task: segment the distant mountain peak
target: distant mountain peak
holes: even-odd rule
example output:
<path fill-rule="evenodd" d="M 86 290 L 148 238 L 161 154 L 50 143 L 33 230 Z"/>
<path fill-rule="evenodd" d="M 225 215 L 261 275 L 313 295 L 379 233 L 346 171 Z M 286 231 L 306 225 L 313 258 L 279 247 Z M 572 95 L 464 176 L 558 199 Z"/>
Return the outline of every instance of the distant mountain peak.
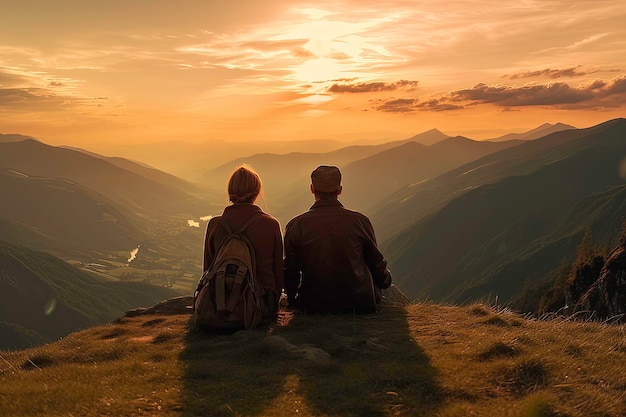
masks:
<path fill-rule="evenodd" d="M 463 136 L 457 135 L 458 136 L 450 137 L 446 138 L 430 146 L 430 148 L 439 148 L 449 146 L 454 146 L 458 144 L 480 143 L 480 142 Z"/>
<path fill-rule="evenodd" d="M 17 134 L 0 134 L 0 143 L 4 143 L 19 142 L 30 140 L 31 141 L 36 141 L 38 142 L 35 138 L 28 136 Z"/>
<path fill-rule="evenodd" d="M 536 128 L 533 129 L 525 133 L 526 135 L 538 132 L 542 132 L 549 131 L 549 133 L 551 133 L 555 131 L 569 129 L 574 129 L 577 127 L 559 122 L 555 123 L 556 124 L 545 123 Z"/>
<path fill-rule="evenodd" d="M 547 135 L 560 131 L 572 129 L 577 129 L 574 126 L 558 122 L 554 124 L 545 123 L 535 128 L 525 132 L 517 133 L 511 133 L 492 139 L 488 141 L 497 142 L 512 140 L 534 140 Z"/>
<path fill-rule="evenodd" d="M 450 136 L 444 133 L 437 129 L 434 128 L 415 135 L 407 141 L 415 142 L 419 143 L 423 145 L 429 146 L 446 139 L 450 137 Z"/>

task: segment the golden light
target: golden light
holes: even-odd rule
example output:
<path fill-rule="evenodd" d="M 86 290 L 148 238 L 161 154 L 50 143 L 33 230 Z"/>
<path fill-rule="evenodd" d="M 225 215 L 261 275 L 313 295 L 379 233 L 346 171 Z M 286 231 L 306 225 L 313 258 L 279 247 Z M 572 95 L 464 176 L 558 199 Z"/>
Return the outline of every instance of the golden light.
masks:
<path fill-rule="evenodd" d="M 299 82 L 309 83 L 323 81 L 327 81 L 351 77 L 355 74 L 333 59 L 325 58 L 315 58 L 307 61 L 297 66 L 292 68 L 293 74 L 293 78 Z"/>

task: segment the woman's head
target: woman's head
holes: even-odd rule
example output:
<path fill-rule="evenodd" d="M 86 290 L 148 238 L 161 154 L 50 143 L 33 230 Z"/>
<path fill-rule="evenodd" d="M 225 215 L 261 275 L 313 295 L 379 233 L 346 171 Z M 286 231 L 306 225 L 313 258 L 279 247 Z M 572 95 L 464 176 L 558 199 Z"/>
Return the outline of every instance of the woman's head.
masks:
<path fill-rule="evenodd" d="M 232 172 L 228 185 L 229 202 L 230 201 L 236 204 L 241 203 L 254 203 L 259 195 L 262 193 L 262 183 L 258 174 L 249 166 L 245 165 L 241 165 Z"/>

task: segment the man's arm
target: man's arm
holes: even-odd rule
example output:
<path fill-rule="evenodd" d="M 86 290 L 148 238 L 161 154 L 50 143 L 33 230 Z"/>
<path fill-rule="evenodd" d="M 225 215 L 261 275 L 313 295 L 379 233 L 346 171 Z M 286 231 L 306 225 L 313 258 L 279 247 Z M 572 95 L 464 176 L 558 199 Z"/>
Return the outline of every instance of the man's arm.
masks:
<path fill-rule="evenodd" d="M 392 276 L 387 266 L 387 262 L 377 246 L 374 230 L 368 218 L 364 216 L 362 224 L 367 237 L 367 241 L 364 247 L 364 255 L 365 261 L 372 275 L 373 281 L 376 286 L 382 289 L 388 288 L 392 282 Z"/>

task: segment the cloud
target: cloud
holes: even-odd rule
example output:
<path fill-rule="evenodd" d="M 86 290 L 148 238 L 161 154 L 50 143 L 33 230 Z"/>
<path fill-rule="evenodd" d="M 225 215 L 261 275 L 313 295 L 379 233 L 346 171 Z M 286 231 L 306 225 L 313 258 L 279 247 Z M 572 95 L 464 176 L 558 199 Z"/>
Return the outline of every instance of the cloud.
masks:
<path fill-rule="evenodd" d="M 420 110 L 439 111 L 458 110 L 464 108 L 464 106 L 455 104 L 447 103 L 439 99 L 432 99 L 416 104 L 416 108 Z"/>
<path fill-rule="evenodd" d="M 13 87 L 25 84 L 27 82 L 27 78 L 21 75 L 16 74 L 4 71 L 0 71 L 0 87 Z"/>
<path fill-rule="evenodd" d="M 421 100 L 413 98 L 392 99 L 385 101 L 375 107 L 377 111 L 404 113 L 422 111 L 449 111 L 460 110 L 470 106 L 485 104 L 491 104 L 503 107 L 502 112 L 518 111 L 518 107 L 531 106 L 547 106 L 555 108 L 570 109 L 616 108 L 622 106 L 626 96 L 626 75 L 621 75 L 608 82 L 598 79 L 575 87 L 563 82 L 517 86 L 511 86 L 499 84 L 489 85 L 482 83 L 477 84 L 470 88 L 454 91 L 439 97 Z"/>
<path fill-rule="evenodd" d="M 626 75 L 621 75 L 608 82 L 601 80 L 596 80 L 588 84 L 582 84 L 577 87 L 573 87 L 567 83 L 561 82 L 520 86 L 493 85 L 489 86 L 483 83 L 476 85 L 469 89 L 454 91 L 444 98 L 445 101 L 456 102 L 491 103 L 505 107 L 528 106 L 543 106 L 566 107 L 570 106 L 583 107 L 617 107 L 622 101 L 624 97 L 616 97 L 626 93 Z M 581 106 L 584 102 L 585 106 Z"/>
<path fill-rule="evenodd" d="M 69 108 L 75 108 L 86 105 L 96 104 L 104 98 L 90 98 L 57 94 L 51 90 L 43 88 L 0 88 L 0 110 L 17 111 L 26 111 L 31 112 L 46 111 L 44 112 L 66 110 Z"/>
<path fill-rule="evenodd" d="M 376 82 L 348 84 L 340 84 L 336 83 L 328 88 L 328 92 L 339 93 L 363 93 L 387 91 L 395 91 L 401 89 L 411 90 L 417 88 L 418 81 L 399 80 L 401 81 L 393 83 Z"/>
<path fill-rule="evenodd" d="M 613 94 L 626 94 L 626 75 L 622 75 L 614 79 L 609 87 L 610 92 Z"/>
<path fill-rule="evenodd" d="M 482 83 L 476 85 L 469 89 L 455 91 L 449 94 L 447 99 L 454 102 L 463 102 L 467 101 L 481 103 L 493 103 L 505 106 L 553 105 L 564 104 L 578 103 L 589 99 L 589 92 L 583 89 L 573 88 L 565 83 L 558 82 L 539 85 L 531 85 L 519 87 L 500 85 L 489 86 Z"/>
<path fill-rule="evenodd" d="M 417 100 L 413 99 L 394 99 L 385 102 L 383 104 L 376 107 L 376 110 L 385 112 L 400 113 L 404 113 L 416 111 L 415 110 L 414 106 Z"/>
<path fill-rule="evenodd" d="M 520 79 L 540 77 L 548 77 L 554 79 L 564 77 L 571 77 L 582 76 L 591 74 L 599 72 L 598 70 L 588 71 L 579 71 L 576 66 L 571 68 L 561 69 L 550 69 L 550 68 L 541 70 L 531 71 L 522 72 L 505 77 L 513 80 L 516 79 Z"/>

